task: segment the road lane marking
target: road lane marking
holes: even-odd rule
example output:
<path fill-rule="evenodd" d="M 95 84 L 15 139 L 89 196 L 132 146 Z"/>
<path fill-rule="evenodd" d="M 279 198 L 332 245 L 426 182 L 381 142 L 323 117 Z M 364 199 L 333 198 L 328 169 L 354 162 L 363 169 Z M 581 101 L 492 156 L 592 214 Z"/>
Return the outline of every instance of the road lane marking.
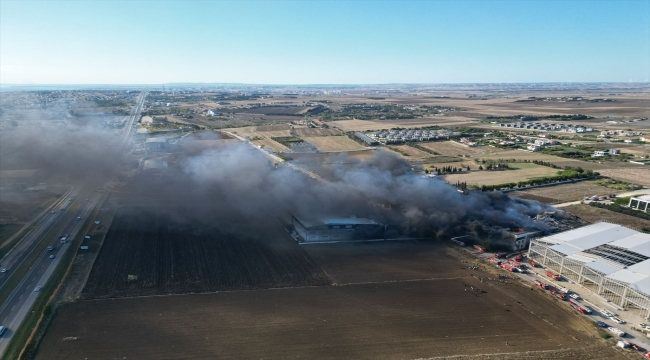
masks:
<path fill-rule="evenodd" d="M 17 305 L 14 305 L 11 310 L 12 312 L 16 306 Z"/>
<path fill-rule="evenodd" d="M 19 300 L 22 299 L 22 298 L 24 294 L 21 294 L 20 298 L 19 296 Z"/>

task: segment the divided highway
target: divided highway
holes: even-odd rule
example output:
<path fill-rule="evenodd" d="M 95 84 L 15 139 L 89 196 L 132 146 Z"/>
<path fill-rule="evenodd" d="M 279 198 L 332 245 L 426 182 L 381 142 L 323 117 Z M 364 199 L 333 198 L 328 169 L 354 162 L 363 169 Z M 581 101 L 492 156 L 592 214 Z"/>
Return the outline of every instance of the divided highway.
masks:
<path fill-rule="evenodd" d="M 37 287 L 43 287 L 56 267 L 59 263 L 63 254 L 70 246 L 71 242 L 61 243 L 60 238 L 56 236 L 47 242 L 53 247 L 52 251 L 44 251 L 37 261 L 31 268 L 27 275 L 9 298 L 0 309 L 0 324 L 8 329 L 0 338 L 0 354 L 4 352 L 13 334 L 27 314 L 38 295 Z M 93 208 L 97 203 L 99 196 L 95 196 L 94 198 L 84 202 L 80 210 L 75 212 L 75 216 L 65 225 L 62 235 L 69 234 L 71 238 L 77 236 L 80 229 Z"/>
<path fill-rule="evenodd" d="M 5 333 L 0 336 L 0 357 L 4 353 L 11 339 L 31 309 L 39 294 L 39 288 L 44 286 L 60 262 L 64 254 L 71 246 L 71 241 L 62 242 L 57 235 L 69 235 L 69 239 L 75 238 L 94 207 L 98 205 L 101 198 L 100 194 L 96 191 L 98 185 L 103 185 L 104 179 L 99 179 L 93 176 L 89 176 L 77 191 L 71 191 L 53 206 L 53 211 L 45 216 L 37 223 L 36 228 L 17 244 L 2 260 L 0 268 L 7 270 L 0 274 L 0 294 L 7 299 L 0 309 L 0 326 L 6 327 Z M 136 122 L 143 108 L 146 93 L 142 92 L 138 97 L 137 101 L 128 118 L 121 136 L 123 149 L 127 149 L 137 126 Z M 12 289 L 8 282 L 19 268 L 25 269 L 29 266 L 27 273 L 17 286 Z M 64 226 L 59 234 L 52 234 L 51 230 L 63 222 Z M 34 261 L 33 251 L 44 251 L 33 264 L 27 263 Z M 46 242 L 54 249 L 46 250 L 42 242 Z M 76 203 L 80 203 L 79 209 L 71 210 Z"/>

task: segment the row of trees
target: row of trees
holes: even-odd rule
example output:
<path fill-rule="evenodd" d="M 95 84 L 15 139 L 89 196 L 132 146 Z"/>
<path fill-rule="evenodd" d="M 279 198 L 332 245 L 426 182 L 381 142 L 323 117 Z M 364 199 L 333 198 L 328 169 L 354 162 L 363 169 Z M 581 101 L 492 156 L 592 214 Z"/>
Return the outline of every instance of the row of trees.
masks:
<path fill-rule="evenodd" d="M 432 171 L 438 172 L 441 174 L 448 173 L 452 173 L 466 171 L 470 171 L 470 167 L 468 165 L 464 168 L 460 166 L 458 167 L 446 166 L 444 166 L 439 168 L 434 166 Z M 425 169 L 425 174 L 431 172 L 427 169 Z"/>
<path fill-rule="evenodd" d="M 480 187 L 474 187 L 483 191 L 488 191 L 508 189 L 522 188 L 530 186 L 534 186 L 548 184 L 576 179 L 590 178 L 595 176 L 599 176 L 600 174 L 591 170 L 586 170 L 579 168 L 570 168 L 562 171 L 558 171 L 556 176 L 550 176 L 515 182 L 492 185 L 483 185 Z"/>
<path fill-rule="evenodd" d="M 614 204 L 609 205 L 591 201 L 593 202 L 589 202 L 589 205 L 592 206 L 609 210 L 636 217 L 648 220 L 650 220 L 650 214 L 640 211 Z"/>

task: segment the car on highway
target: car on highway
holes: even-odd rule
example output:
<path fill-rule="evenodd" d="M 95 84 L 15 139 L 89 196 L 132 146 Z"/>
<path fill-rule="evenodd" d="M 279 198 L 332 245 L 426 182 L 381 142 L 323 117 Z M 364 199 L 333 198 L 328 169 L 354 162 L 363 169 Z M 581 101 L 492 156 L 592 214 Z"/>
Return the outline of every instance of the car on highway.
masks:
<path fill-rule="evenodd" d="M 0 272 L 5 273 L 8 271 L 6 268 L 3 268 Z"/>
<path fill-rule="evenodd" d="M 597 321 L 597 323 L 600 327 L 607 328 L 608 326 L 607 324 L 601 321 Z"/>
<path fill-rule="evenodd" d="M 55 255 L 51 255 L 50 254 L 49 259 L 54 259 L 55 257 Z"/>
<path fill-rule="evenodd" d="M 625 321 L 615 316 L 611 316 L 610 319 L 615 322 L 619 324 L 624 324 L 625 322 Z"/>
<path fill-rule="evenodd" d="M 7 328 L 4 326 L 0 326 L 0 336 L 2 336 L 6 330 Z"/>
<path fill-rule="evenodd" d="M 611 317 L 616 315 L 606 309 L 602 309 L 601 312 L 603 314 L 608 317 Z"/>
<path fill-rule="evenodd" d="M 579 295 L 575 293 L 572 293 L 568 296 L 571 298 L 575 300 L 579 300 L 581 299 Z"/>
<path fill-rule="evenodd" d="M 48 246 L 47 249 L 49 251 L 53 251 L 54 249 L 54 247 L 52 246 Z"/>
<path fill-rule="evenodd" d="M 81 217 L 79 216 L 78 215 L 77 220 L 81 220 Z"/>
<path fill-rule="evenodd" d="M 43 287 L 37 286 L 34 290 L 34 292 L 40 292 L 42 288 Z"/>

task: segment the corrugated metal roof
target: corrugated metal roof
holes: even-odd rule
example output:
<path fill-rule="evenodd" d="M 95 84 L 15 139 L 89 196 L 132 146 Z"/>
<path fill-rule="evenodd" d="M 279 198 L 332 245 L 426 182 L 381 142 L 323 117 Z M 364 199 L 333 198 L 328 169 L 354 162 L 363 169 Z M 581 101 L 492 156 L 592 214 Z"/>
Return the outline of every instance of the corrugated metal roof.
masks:
<path fill-rule="evenodd" d="M 646 277 L 646 278 L 629 285 L 630 287 L 639 291 L 647 295 L 650 295 L 650 277 Z"/>
<path fill-rule="evenodd" d="M 567 244 L 561 243 L 562 244 L 557 244 L 550 247 L 553 250 L 561 253 L 567 255 L 571 255 L 577 253 L 581 251 L 582 250 L 571 246 Z"/>
<path fill-rule="evenodd" d="M 644 274 L 650 276 L 650 259 L 644 261 L 631 266 L 627 267 L 627 269 L 636 273 L 639 273 Z"/>
<path fill-rule="evenodd" d="M 611 265 L 600 260 L 595 260 L 593 261 L 585 264 L 585 266 L 597 271 L 598 271 L 606 275 L 614 273 L 620 270 L 621 270 L 621 268 Z"/>
<path fill-rule="evenodd" d="M 626 269 L 622 269 L 616 272 L 606 275 L 607 278 L 619 281 L 626 283 L 631 284 L 641 281 L 648 278 L 648 276 L 640 273 L 636 273 Z"/>
<path fill-rule="evenodd" d="M 594 261 L 594 259 L 589 257 L 584 256 L 577 253 L 566 257 L 580 262 L 586 263 Z"/>
<path fill-rule="evenodd" d="M 584 250 L 592 248 L 624 238 L 637 233 L 636 231 L 617 225 L 617 226 L 594 233 L 566 241 L 571 245 Z"/>
<path fill-rule="evenodd" d="M 568 231 L 552 235 L 548 237 L 555 240 L 559 242 L 564 242 L 587 236 L 610 229 L 621 226 L 609 223 L 602 222 L 598 222 L 590 225 Z"/>
<path fill-rule="evenodd" d="M 650 234 L 637 233 L 615 241 L 610 244 L 611 245 L 616 246 L 634 251 L 638 253 L 646 256 L 650 256 Z M 631 250 L 633 249 L 639 249 L 637 250 Z"/>

